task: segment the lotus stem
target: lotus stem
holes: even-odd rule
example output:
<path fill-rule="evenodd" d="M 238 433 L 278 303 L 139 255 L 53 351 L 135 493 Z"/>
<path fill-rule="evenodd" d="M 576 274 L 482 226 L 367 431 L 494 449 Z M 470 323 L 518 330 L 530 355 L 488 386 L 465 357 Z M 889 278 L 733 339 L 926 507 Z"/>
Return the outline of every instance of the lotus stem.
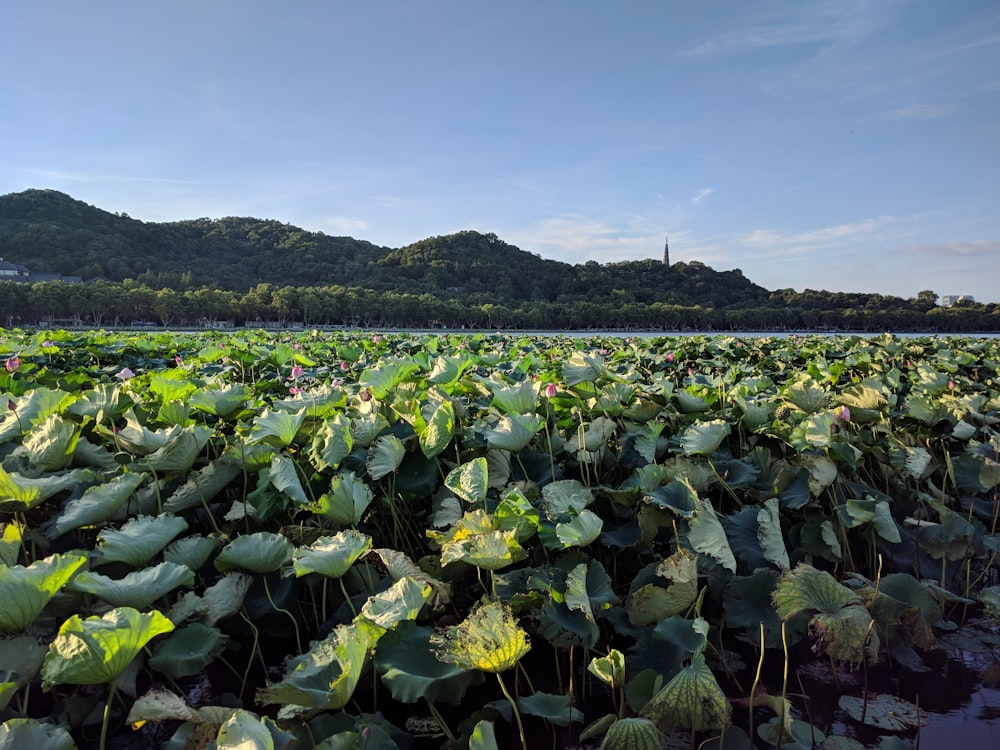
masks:
<path fill-rule="evenodd" d="M 356 608 L 347 590 L 343 580 L 343 575 L 337 579 L 346 602 L 353 613 L 354 617 L 357 617 L 358 613 Z M 325 600 L 326 590 L 324 581 L 324 602 L 323 606 L 324 622 L 326 618 L 326 605 Z"/>
<path fill-rule="evenodd" d="M 749 721 L 748 726 L 752 732 L 753 726 L 753 712 L 756 690 L 760 682 L 765 651 L 764 646 L 764 640 L 765 636 L 764 629 L 764 624 L 762 620 L 759 624 L 760 636 L 760 652 L 754 680 L 750 692 L 748 704 Z"/>
<path fill-rule="evenodd" d="M 782 690 L 782 713 L 781 717 L 782 725 L 782 738 L 784 731 L 784 723 L 787 700 L 787 692 L 788 670 L 789 659 L 787 637 L 787 623 L 782 620 L 781 630 L 783 654 L 784 658 Z"/>
<path fill-rule="evenodd" d="M 285 614 L 292 622 L 295 631 L 298 653 L 303 653 L 302 643 L 298 623 L 294 615 L 288 610 L 277 606 L 272 597 L 266 575 L 262 576 L 262 578 L 266 597 L 274 610 Z"/>
<path fill-rule="evenodd" d="M 500 674 L 494 673 L 500 685 L 502 691 L 512 708 L 516 721 L 522 746 L 522 750 L 528 750 L 522 719 L 516 703 L 508 691 Z"/>
<path fill-rule="evenodd" d="M 424 699 L 430 712 L 441 729 L 451 743 L 455 743 L 456 739 L 455 735 L 452 733 L 443 717 L 431 701 L 425 698 Z"/>
<path fill-rule="evenodd" d="M 109 694 L 104 707 L 99 745 L 100 750 L 105 750 L 106 746 L 107 734 L 110 716 L 111 705 L 117 691 L 117 680 L 113 680 L 110 684 L 109 689 Z"/>

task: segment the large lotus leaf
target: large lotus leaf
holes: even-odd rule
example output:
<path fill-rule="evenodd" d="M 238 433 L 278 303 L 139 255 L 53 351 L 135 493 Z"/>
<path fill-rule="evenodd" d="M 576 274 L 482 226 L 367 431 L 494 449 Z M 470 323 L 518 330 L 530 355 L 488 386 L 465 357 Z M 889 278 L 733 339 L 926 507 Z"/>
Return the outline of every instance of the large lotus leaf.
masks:
<path fill-rule="evenodd" d="M 50 600 L 86 563 L 86 558 L 79 555 L 62 555 L 56 554 L 33 563 L 27 567 L 21 566 L 0 567 L 0 601 L 4 602 L 0 610 L 0 631 L 9 633 L 23 631 L 32 624 Z"/>
<path fill-rule="evenodd" d="M 439 386 L 446 387 L 455 385 L 467 369 L 476 362 L 471 356 L 438 356 L 435 360 L 433 366 L 427 376 L 428 382 Z"/>
<path fill-rule="evenodd" d="M 196 534 L 183 537 L 168 544 L 163 551 L 163 557 L 166 561 L 185 565 L 196 572 L 205 565 L 211 555 L 221 543 L 219 537 L 206 537 Z"/>
<path fill-rule="evenodd" d="M 688 540 L 692 547 L 697 551 L 712 558 L 729 571 L 736 573 L 736 561 L 722 525 L 711 503 L 698 499 L 698 509 L 689 521 Z"/>
<path fill-rule="evenodd" d="M 162 508 L 164 512 L 174 513 L 196 507 L 205 507 L 242 472 L 241 465 L 227 455 L 223 456 L 198 470 L 190 473 L 185 483 L 179 487 L 168 497 L 164 500 Z"/>
<path fill-rule="evenodd" d="M 404 444 L 397 436 L 389 434 L 378 437 L 369 452 L 366 462 L 366 468 L 370 477 L 376 481 L 396 471 L 400 465 L 406 453 Z"/>
<path fill-rule="evenodd" d="M 85 469 L 77 469 L 65 473 L 45 475 L 35 478 L 7 472 L 0 466 L 0 513 L 17 513 L 29 511 L 57 493 L 91 483 L 95 476 L 92 471 Z"/>
<path fill-rule="evenodd" d="M 218 629 L 193 621 L 158 642 L 148 663 L 152 668 L 172 679 L 194 675 L 203 669 L 222 653 L 225 648 L 227 638 Z"/>
<path fill-rule="evenodd" d="M 780 578 L 773 594 L 773 598 L 778 616 L 786 620 L 801 611 L 812 610 L 832 614 L 850 605 L 860 603 L 860 598 L 855 592 L 839 583 L 829 573 L 801 563 L 795 568 L 785 572 Z"/>
<path fill-rule="evenodd" d="M 585 509 L 575 516 L 566 521 L 557 522 L 551 531 L 546 523 L 540 529 L 540 537 L 547 548 L 552 549 L 566 549 L 572 547 L 583 547 L 592 543 L 600 536 L 603 526 L 603 519 L 592 511 Z"/>
<path fill-rule="evenodd" d="M 563 378 L 568 386 L 574 386 L 584 383 L 593 383 L 606 376 L 608 372 L 602 357 L 596 354 L 589 354 L 582 352 L 574 352 L 568 361 L 564 363 L 562 370 Z"/>
<path fill-rule="evenodd" d="M 651 719 L 663 732 L 682 727 L 697 732 L 723 728 L 728 722 L 730 707 L 728 701 L 711 670 L 707 667 L 703 653 L 694 653 L 691 658 L 691 663 L 675 675 L 646 705 L 640 713 L 641 717 Z"/>
<path fill-rule="evenodd" d="M 415 619 L 431 595 L 432 589 L 428 583 L 406 577 L 398 580 L 387 590 L 369 597 L 361 609 L 360 616 L 384 631 L 392 630 L 399 622 Z"/>
<path fill-rule="evenodd" d="M 829 446 L 831 442 L 832 430 L 837 421 L 836 417 L 831 412 L 823 412 L 807 416 L 793 428 L 788 440 L 792 447 L 801 452 L 820 449 Z"/>
<path fill-rule="evenodd" d="M 536 692 L 529 696 L 517 698 L 518 709 L 525 714 L 541 718 L 556 726 L 568 726 L 573 723 L 581 723 L 584 717 L 582 712 L 573 706 L 571 696 L 564 694 L 553 694 L 541 692 Z"/>
<path fill-rule="evenodd" d="M 323 495 L 313 504 L 307 506 L 309 510 L 336 523 L 355 526 L 360 522 L 374 498 L 373 492 L 367 484 L 357 478 L 353 472 L 348 471 L 331 478 L 330 491 Z"/>
<path fill-rule="evenodd" d="M 350 454 L 354 447 L 354 440 L 349 419 L 341 413 L 325 421 L 321 427 L 313 436 L 309 455 L 316 466 L 321 470 L 337 468 L 346 457 Z"/>
<path fill-rule="evenodd" d="M 524 415 L 534 413 L 537 401 L 538 383 L 528 380 L 523 380 L 511 385 L 502 384 L 487 380 L 483 380 L 484 384 L 493 392 L 493 405 L 505 414 L 510 415 Z"/>
<path fill-rule="evenodd" d="M 119 383 L 94 383 L 93 387 L 81 393 L 78 398 L 66 407 L 64 412 L 81 417 L 92 417 L 96 423 L 109 416 L 115 419 L 121 410 L 131 405 L 130 399 L 123 394 Z"/>
<path fill-rule="evenodd" d="M 789 385 L 782 394 L 784 398 L 792 403 L 807 414 L 815 413 L 826 406 L 828 402 L 828 393 L 808 378 L 804 378 L 800 381 Z"/>
<path fill-rule="evenodd" d="M 685 480 L 674 480 L 665 485 L 656 487 L 648 491 L 644 499 L 649 503 L 657 507 L 668 509 L 678 516 L 688 518 L 692 516 L 699 504 L 697 494 L 689 482 Z"/>
<path fill-rule="evenodd" d="M 389 425 L 385 417 L 380 412 L 371 412 L 352 419 L 351 423 L 352 429 L 352 433 L 355 445 L 364 448 L 369 448 L 376 439 Z"/>
<path fill-rule="evenodd" d="M 306 412 L 304 408 L 296 412 L 266 410 L 254 420 L 248 442 L 252 443 L 261 442 L 280 449 L 289 446 L 294 440 L 306 417 Z"/>
<path fill-rule="evenodd" d="M 612 689 L 616 689 L 624 686 L 625 676 L 625 656 L 616 649 L 611 649 L 606 657 L 593 657 L 587 668 L 589 672 L 600 679 Z"/>
<path fill-rule="evenodd" d="M 665 587 L 654 583 L 646 584 L 631 594 L 626 607 L 630 623 L 639 627 L 653 624 L 666 617 L 684 612 L 695 602 L 698 593 L 697 570 L 697 557 L 682 548 L 656 566 L 656 575 L 671 582 Z"/>
<path fill-rule="evenodd" d="M 188 523 L 183 518 L 167 514 L 156 516 L 140 516 L 125 523 L 119 530 L 105 529 L 98 536 L 97 563 L 123 562 L 132 567 L 142 566 L 158 553 L 177 535 L 188 528 Z"/>
<path fill-rule="evenodd" d="M 251 397 L 251 392 L 246 386 L 236 383 L 222 385 L 214 384 L 210 386 L 200 388 L 190 395 L 188 402 L 192 408 L 225 419 L 230 417 L 243 408 Z"/>
<path fill-rule="evenodd" d="M 606 385 L 593 405 L 592 411 L 611 417 L 620 417 L 635 397 L 636 390 L 635 386 L 628 383 L 618 382 L 613 382 Z"/>
<path fill-rule="evenodd" d="M 552 481 L 542 489 L 542 507 L 546 513 L 552 516 L 560 516 L 566 514 L 579 514 L 596 499 L 591 489 L 574 479 Z"/>
<path fill-rule="evenodd" d="M 22 444 L 28 455 L 28 459 L 32 466 L 45 471 L 57 471 L 69 467 L 79 435 L 78 425 L 57 414 L 51 414 L 43 421 L 33 427 L 24 439 Z"/>
<path fill-rule="evenodd" d="M 275 455 L 272 460 L 268 476 L 270 483 L 274 488 L 288 496 L 294 502 L 299 505 L 307 505 L 309 500 L 302 486 L 298 469 L 293 459 L 283 452 Z"/>
<path fill-rule="evenodd" d="M 276 750 L 282 747 L 287 747 L 292 737 L 278 728 L 269 717 L 261 718 L 246 710 L 240 709 L 234 712 L 220 727 L 216 736 L 215 744 L 216 750 Z"/>
<path fill-rule="evenodd" d="M 361 674 L 371 643 L 371 629 L 352 625 L 340 625 L 324 640 L 313 643 L 308 652 L 288 660 L 284 678 L 280 682 L 269 685 L 257 693 L 257 701 L 262 704 L 290 704 L 318 710 L 339 710 L 350 700 Z"/>
<path fill-rule="evenodd" d="M 724 618 L 727 626 L 745 630 L 755 643 L 759 642 L 761 623 L 764 627 L 764 645 L 769 648 L 780 648 L 782 639 L 782 621 L 775 610 L 772 596 L 780 574 L 776 569 L 760 568 L 749 576 L 736 577 L 726 587 L 723 599 Z M 808 612 L 803 612 L 789 618 L 786 627 L 786 636 L 789 643 L 796 643 L 805 631 L 809 616 Z"/>
<path fill-rule="evenodd" d="M 135 455 L 146 455 L 151 454 L 163 446 L 182 429 L 178 426 L 174 426 L 161 430 L 151 431 L 142 423 L 133 410 L 129 409 L 124 415 L 126 422 L 126 426 L 110 430 L 100 429 L 119 449 Z"/>
<path fill-rule="evenodd" d="M 174 630 L 174 625 L 157 609 L 145 614 L 130 608 L 115 608 L 100 617 L 81 618 L 75 614 L 63 623 L 45 658 L 42 669 L 42 686 L 46 690 L 57 684 L 98 684 L 115 682 L 145 645 L 156 636 Z"/>
<path fill-rule="evenodd" d="M 497 600 L 477 605 L 459 625 L 447 628 L 431 637 L 431 645 L 437 658 L 465 669 L 489 672 L 498 674 L 512 668 L 530 649 L 527 634 L 519 625 L 509 606 Z"/>
<path fill-rule="evenodd" d="M 390 549 L 381 548 L 371 551 L 380 557 L 387 570 L 388 574 L 396 581 L 407 578 L 430 585 L 432 591 L 427 603 L 435 609 L 440 609 L 451 600 L 451 585 L 428 574 L 403 553 Z"/>
<path fill-rule="evenodd" d="M 663 422 L 650 421 L 642 424 L 636 437 L 634 443 L 634 447 L 637 453 L 650 464 L 655 461 L 660 435 L 666 426 Z"/>
<path fill-rule="evenodd" d="M 65 727 L 49 723 L 45 723 L 29 718 L 12 718 L 0 724 L 0 750 L 21 750 L 25 748 L 38 748 L 46 750 L 76 750 L 76 745 L 70 733 Z"/>
<path fill-rule="evenodd" d="M 321 421 L 343 414 L 344 408 L 347 402 L 348 394 L 343 388 L 330 384 L 311 385 L 308 390 L 300 390 L 296 395 L 280 400 L 274 404 L 274 408 L 285 411 L 294 412 L 305 410 L 305 416 L 309 419 Z"/>
<path fill-rule="evenodd" d="M 359 379 L 359 384 L 370 391 L 376 400 L 385 400 L 388 392 L 408 379 L 411 374 L 418 369 L 418 365 L 410 359 L 402 360 L 382 359 L 376 367 L 367 368 Z"/>
<path fill-rule="evenodd" d="M 901 698 L 888 694 L 869 694 L 866 699 L 842 694 L 838 702 L 839 707 L 856 721 L 891 732 L 903 732 L 928 724 L 928 716 L 915 705 Z"/>
<path fill-rule="evenodd" d="M 253 576 L 247 573 L 237 572 L 228 572 L 214 584 L 206 589 L 202 597 L 191 591 L 186 592 L 169 611 L 169 618 L 176 623 L 181 623 L 193 617 L 198 617 L 206 624 L 211 626 L 228 617 L 237 613 L 242 607 L 245 596 L 253 581 Z"/>
<path fill-rule="evenodd" d="M 619 748 L 656 748 L 665 747 L 663 736 L 652 721 L 648 719 L 635 717 L 628 717 L 615 720 L 613 714 L 609 717 L 614 720 L 608 729 L 600 746 L 600 750 L 615 750 Z"/>
<path fill-rule="evenodd" d="M 189 567 L 169 562 L 162 562 L 155 566 L 137 571 L 132 571 L 120 579 L 114 579 L 92 571 L 83 571 L 70 584 L 71 590 L 93 594 L 113 606 L 144 609 L 161 597 L 180 586 L 191 587 L 194 583 L 195 574 Z"/>
<path fill-rule="evenodd" d="M 114 478 L 103 484 L 88 488 L 82 496 L 67 503 L 61 514 L 46 527 L 46 533 L 51 538 L 55 538 L 68 531 L 85 526 L 101 524 L 111 519 L 128 500 L 143 481 L 146 474 L 134 473 L 126 473 Z"/>
<path fill-rule="evenodd" d="M 417 433 L 422 453 L 429 459 L 442 453 L 450 442 L 455 429 L 455 420 L 454 407 L 451 402 L 445 401 L 438 405 L 424 427 Z"/>
<path fill-rule="evenodd" d="M 829 747 L 826 743 L 826 735 L 818 728 L 804 721 L 792 719 L 786 714 L 782 713 L 785 709 L 783 704 L 778 711 L 779 715 L 771 718 L 768 722 L 758 725 L 757 734 L 762 739 L 771 747 L 776 747 L 789 750 L 797 750 L 804 748 L 820 747 L 825 750 Z"/>
<path fill-rule="evenodd" d="M 508 414 L 501 418 L 496 427 L 486 431 L 487 446 L 492 449 L 499 449 L 517 452 L 527 446 L 534 436 L 544 426 L 544 419 L 538 415 Z"/>
<path fill-rule="evenodd" d="M 455 542 L 449 543 L 442 547 L 441 565 L 446 565 L 451 562 L 459 560 L 476 567 L 487 570 L 498 570 L 525 559 L 527 554 L 516 539 L 516 529 L 505 530 L 490 530 L 472 535 Z"/>
<path fill-rule="evenodd" d="M 456 495 L 470 504 L 479 504 L 485 502 L 488 485 L 488 465 L 485 457 L 478 457 L 453 469 L 445 478 L 445 486 Z"/>
<path fill-rule="evenodd" d="M 264 574 L 277 570 L 291 561 L 295 546 L 285 537 L 271 532 L 257 532 L 238 537 L 224 547 L 214 561 L 215 568 L 221 572 L 238 569 Z"/>
<path fill-rule="evenodd" d="M 434 632 L 431 628 L 419 626 L 406 620 L 380 639 L 374 655 L 374 663 L 380 674 L 382 682 L 389 690 L 394 699 L 406 703 L 415 703 L 424 698 L 432 703 L 441 700 L 455 705 L 461 701 L 469 687 L 481 684 L 485 679 L 481 671 L 464 669 L 455 664 L 444 662 L 436 658 L 430 646 L 430 639 Z"/>
<path fill-rule="evenodd" d="M 206 717 L 199 711 L 191 707 L 177 694 L 161 688 L 153 688 L 135 700 L 126 719 L 127 723 L 132 725 L 142 722 L 158 722 L 174 720 L 199 723 L 206 722 Z"/>
<path fill-rule="evenodd" d="M 211 428 L 203 425 L 192 425 L 178 430 L 158 449 L 133 463 L 132 468 L 137 471 L 150 470 L 165 474 L 178 475 L 185 474 L 192 466 L 204 449 L 212 433 Z"/>
<path fill-rule="evenodd" d="M 7 522 L 0 529 L 0 567 L 16 565 L 18 561 L 22 547 L 23 541 L 23 527 L 16 522 Z"/>
<path fill-rule="evenodd" d="M 21 689 L 33 682 L 40 669 L 48 649 L 47 644 L 40 643 L 34 635 L 25 633 L 16 636 L 6 635 L 0 639 L 0 664 L 4 666 L 0 671 L 8 685 L 13 683 L 15 691 Z"/>
<path fill-rule="evenodd" d="M 716 451 L 723 441 L 731 433 L 731 425 L 724 420 L 718 419 L 695 423 L 689 426 L 682 435 L 680 442 L 682 450 L 688 455 L 699 455 L 710 456 Z"/>
<path fill-rule="evenodd" d="M 874 618 L 884 625 L 897 626 L 904 636 L 905 644 L 922 648 L 931 648 L 937 643 L 932 626 L 942 618 L 942 611 L 938 602 L 928 591 L 926 587 L 912 576 L 904 573 L 895 573 L 880 578 L 877 589 L 878 593 L 868 604 L 868 608 Z"/>
<path fill-rule="evenodd" d="M 0 444 L 8 441 L 19 436 L 36 424 L 43 421 L 51 414 L 61 413 L 76 399 L 75 395 L 68 392 L 56 391 L 45 388 L 38 388 L 14 399 L 8 399 L 14 403 L 13 409 L 8 409 L 3 419 L 0 423 Z"/>
<path fill-rule="evenodd" d="M 588 463 L 595 463 L 592 459 L 608 446 L 609 441 L 616 431 L 618 426 L 615 421 L 603 416 L 598 416 L 591 421 L 582 432 L 575 432 L 570 439 L 566 441 L 565 447 L 566 453 L 575 454 L 578 460 Z"/>
<path fill-rule="evenodd" d="M 314 572 L 330 578 L 339 578 L 346 574 L 353 564 L 361 555 L 372 547 L 372 539 L 367 535 L 353 529 L 341 531 L 334 535 L 321 537 L 308 546 L 296 548 L 293 552 L 292 561 L 296 576 L 298 577 Z"/>

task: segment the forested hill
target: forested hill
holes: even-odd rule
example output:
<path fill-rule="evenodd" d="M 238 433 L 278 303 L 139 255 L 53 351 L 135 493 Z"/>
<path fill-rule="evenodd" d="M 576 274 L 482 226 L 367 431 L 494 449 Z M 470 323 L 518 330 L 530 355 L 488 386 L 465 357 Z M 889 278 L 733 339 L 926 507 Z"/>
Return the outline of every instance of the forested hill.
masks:
<path fill-rule="evenodd" d="M 472 304 L 585 301 L 595 303 L 634 302 L 720 308 L 767 303 L 768 291 L 745 278 L 740 271 L 718 272 L 700 263 L 678 263 L 668 268 L 658 261 L 634 261 L 602 265 L 594 262 L 576 265 L 545 259 L 505 243 L 494 235 L 469 231 L 425 239 L 395 250 L 361 240 L 311 232 L 274 220 L 232 217 L 159 223 L 144 222 L 96 208 L 55 190 L 29 190 L 0 197 L 0 257 L 33 270 L 115 281 L 133 279 L 154 288 L 189 289 L 203 287 L 243 291 L 264 283 L 277 287 L 336 286 L 465 299 Z"/>

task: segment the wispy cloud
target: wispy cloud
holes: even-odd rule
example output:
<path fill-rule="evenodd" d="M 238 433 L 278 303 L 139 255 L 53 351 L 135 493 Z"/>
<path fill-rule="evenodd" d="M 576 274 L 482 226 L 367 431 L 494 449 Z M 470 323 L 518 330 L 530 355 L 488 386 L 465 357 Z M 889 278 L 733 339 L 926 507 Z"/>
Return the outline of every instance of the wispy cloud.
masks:
<path fill-rule="evenodd" d="M 362 220 L 339 216 L 321 216 L 316 218 L 312 225 L 317 230 L 338 235 L 343 235 L 356 236 L 360 233 L 366 232 L 369 228 L 368 222 Z"/>
<path fill-rule="evenodd" d="M 506 235 L 504 239 L 527 251 L 539 253 L 542 257 L 557 259 L 576 264 L 592 261 L 603 263 L 659 257 L 662 253 L 664 235 L 650 231 L 642 216 L 625 217 L 621 226 L 578 215 L 561 215 L 540 221 L 527 230 Z"/>
<path fill-rule="evenodd" d="M 23 173 L 52 180 L 64 182 L 95 183 L 154 183 L 195 185 L 196 181 L 182 179 L 152 176 L 142 176 L 115 174 L 71 172 L 25 167 L 16 168 Z"/>
<path fill-rule="evenodd" d="M 982 240 L 978 241 L 952 241 L 940 243 L 912 244 L 903 248 L 903 253 L 940 257 L 956 256 L 969 257 L 1000 257 L 1000 241 L 992 240 Z"/>
<path fill-rule="evenodd" d="M 913 119 L 924 120 L 948 118 L 958 113 L 960 107 L 955 104 L 916 104 L 909 106 L 887 111 L 882 113 L 881 117 L 889 119 Z"/>
<path fill-rule="evenodd" d="M 690 201 L 691 205 L 697 206 L 706 198 L 714 192 L 714 188 L 708 187 L 710 188 L 704 188 L 700 190 L 692 197 Z"/>
<path fill-rule="evenodd" d="M 892 216 L 877 216 L 857 222 L 834 225 L 798 233 L 786 233 L 769 229 L 757 229 L 742 234 L 735 238 L 736 243 L 753 251 L 757 257 L 766 257 L 803 254 L 830 248 L 832 246 L 864 236 L 871 236 L 893 225 L 901 223 L 902 219 Z"/>

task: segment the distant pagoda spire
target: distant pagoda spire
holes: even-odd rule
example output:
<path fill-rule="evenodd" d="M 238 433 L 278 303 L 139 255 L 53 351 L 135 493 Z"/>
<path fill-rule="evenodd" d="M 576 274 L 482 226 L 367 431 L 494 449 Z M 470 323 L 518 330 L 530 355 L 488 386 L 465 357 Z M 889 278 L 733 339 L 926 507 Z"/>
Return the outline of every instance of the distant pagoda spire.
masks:
<path fill-rule="evenodd" d="M 663 254 L 663 265 L 668 266 L 670 265 L 669 252 L 669 248 L 668 237 L 666 237 L 665 240 Z"/>

